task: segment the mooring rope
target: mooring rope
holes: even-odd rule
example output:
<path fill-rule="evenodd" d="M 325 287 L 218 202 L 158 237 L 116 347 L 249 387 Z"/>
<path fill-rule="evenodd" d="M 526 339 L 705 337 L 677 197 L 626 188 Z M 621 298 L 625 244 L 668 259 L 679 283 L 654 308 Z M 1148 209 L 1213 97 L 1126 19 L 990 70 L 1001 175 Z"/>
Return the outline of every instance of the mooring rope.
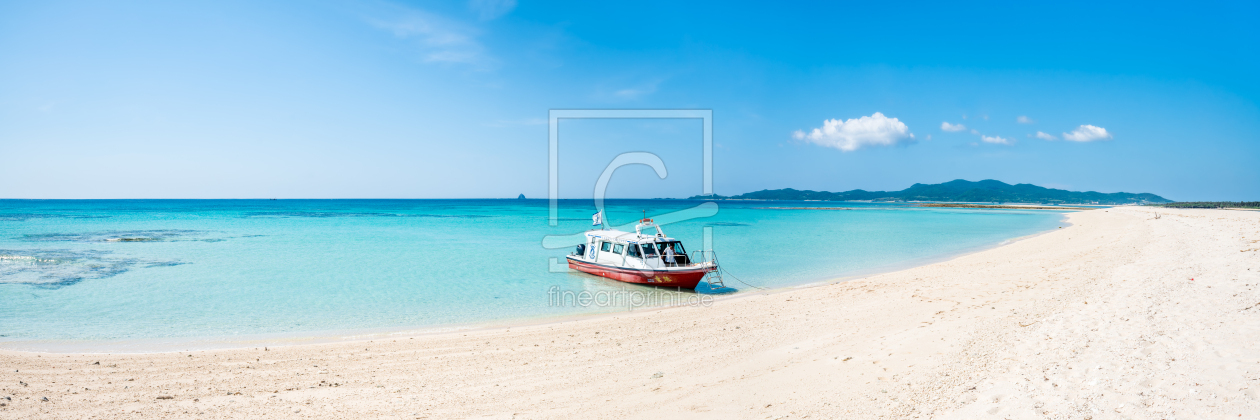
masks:
<path fill-rule="evenodd" d="M 745 282 L 732 274 L 728 270 L 723 267 L 719 266 L 718 269 L 722 271 L 725 275 L 729 275 L 730 277 L 747 286 L 762 290 L 767 290 L 766 288 L 753 285 Z"/>

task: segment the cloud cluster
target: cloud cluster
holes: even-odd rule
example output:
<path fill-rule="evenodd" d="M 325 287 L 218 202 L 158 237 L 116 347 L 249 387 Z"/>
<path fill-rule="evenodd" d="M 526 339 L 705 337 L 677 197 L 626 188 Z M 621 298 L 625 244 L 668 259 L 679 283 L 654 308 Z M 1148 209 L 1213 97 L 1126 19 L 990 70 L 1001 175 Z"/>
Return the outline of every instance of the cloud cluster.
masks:
<path fill-rule="evenodd" d="M 808 133 L 798 130 L 792 134 L 795 139 L 808 141 L 822 146 L 835 148 L 848 153 L 869 146 L 890 146 L 912 142 L 914 137 L 907 126 L 896 118 L 889 118 L 877 111 L 874 114 L 844 121 L 837 119 L 824 120 L 823 127 L 814 129 Z"/>
<path fill-rule="evenodd" d="M 1088 142 L 1102 140 L 1108 140 L 1112 138 L 1111 134 L 1107 132 L 1104 128 L 1091 125 L 1081 125 L 1070 133 L 1063 133 L 1062 135 L 1064 140 L 1079 142 Z"/>
<path fill-rule="evenodd" d="M 634 99 L 651 94 L 657 91 L 659 85 L 662 81 L 662 79 L 656 79 L 638 85 L 617 90 L 613 92 L 613 96 L 619 99 Z"/>
<path fill-rule="evenodd" d="M 985 136 L 981 135 L 981 140 L 986 143 L 997 144 L 1008 145 L 1012 144 L 1012 140 L 998 136 Z"/>
<path fill-rule="evenodd" d="M 877 112 L 871 115 L 847 120 L 832 119 L 825 120 L 823 126 L 807 132 L 798 129 L 792 134 L 795 139 L 808 141 L 822 146 L 835 148 L 847 152 L 871 146 L 889 146 L 913 142 L 914 136 L 906 125 L 896 118 L 890 118 L 881 113 Z M 970 144 L 977 146 L 981 144 L 1014 145 L 1017 140 L 997 135 L 986 135 L 975 129 L 970 129 L 962 123 L 951 123 L 943 120 L 940 125 L 941 130 L 947 132 L 959 132 L 968 131 L 981 140 Z M 1069 133 L 1062 133 L 1061 139 L 1076 142 L 1087 142 L 1109 140 L 1113 137 L 1105 128 L 1087 124 L 1079 126 Z M 1058 141 L 1060 137 L 1041 131 L 1027 136 L 1048 141 Z M 1016 122 L 1022 124 L 1035 124 L 1034 120 L 1024 115 L 1016 117 Z"/>
<path fill-rule="evenodd" d="M 389 15 L 388 18 L 369 18 L 369 23 L 378 28 L 390 32 L 397 38 L 413 42 L 418 46 L 427 62 L 468 64 L 479 67 L 489 67 L 495 61 L 485 53 L 485 47 L 477 40 L 479 29 L 424 11 L 398 6 L 375 13 L 381 15 Z"/>

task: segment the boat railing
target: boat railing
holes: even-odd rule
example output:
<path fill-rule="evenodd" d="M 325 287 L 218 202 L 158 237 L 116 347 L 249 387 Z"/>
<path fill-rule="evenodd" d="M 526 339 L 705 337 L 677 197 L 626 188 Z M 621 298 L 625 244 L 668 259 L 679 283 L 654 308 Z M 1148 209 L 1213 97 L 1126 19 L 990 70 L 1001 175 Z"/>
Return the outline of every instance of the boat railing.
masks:
<path fill-rule="evenodd" d="M 658 260 L 663 264 L 664 267 L 685 267 L 691 264 L 682 262 L 685 256 L 675 256 L 674 262 L 670 262 L 663 256 L 659 256 L 654 258 Z"/>
<path fill-rule="evenodd" d="M 717 264 L 717 257 L 714 251 L 710 250 L 694 250 L 689 258 L 691 264 L 700 264 L 711 263 L 716 266 Z"/>
<path fill-rule="evenodd" d="M 648 257 L 646 258 L 657 258 L 667 267 L 688 267 L 696 264 L 696 260 L 686 254 L 677 254 L 673 255 L 674 262 L 669 262 L 669 256 L 665 255 L 658 255 L 660 254 Z"/>
<path fill-rule="evenodd" d="M 715 267 L 717 264 L 716 254 L 710 250 L 697 250 L 689 254 L 677 254 L 673 255 L 674 262 L 669 262 L 670 256 L 661 254 L 655 254 L 638 257 L 645 259 L 657 259 L 666 267 L 688 267 L 707 264 L 711 262 Z M 569 255 L 574 256 L 583 257 L 587 254 L 588 250 L 585 245 L 578 245 Z"/>

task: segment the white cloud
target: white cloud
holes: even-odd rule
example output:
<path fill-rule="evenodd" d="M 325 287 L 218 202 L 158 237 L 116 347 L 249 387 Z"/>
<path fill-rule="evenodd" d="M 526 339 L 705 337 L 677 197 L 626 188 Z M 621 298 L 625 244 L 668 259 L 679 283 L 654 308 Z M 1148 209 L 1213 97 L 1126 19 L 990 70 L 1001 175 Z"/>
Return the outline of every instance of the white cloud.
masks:
<path fill-rule="evenodd" d="M 1091 125 L 1082 125 L 1070 133 L 1063 133 L 1063 138 L 1068 141 L 1087 142 L 1101 140 L 1108 140 L 1112 138 L 1111 134 L 1107 132 L 1104 128 Z"/>
<path fill-rule="evenodd" d="M 981 136 L 981 140 L 986 143 L 1008 145 L 1012 144 L 1012 140 L 998 136 Z"/>
<path fill-rule="evenodd" d="M 961 131 L 967 129 L 962 123 L 956 124 L 951 124 L 947 122 L 942 122 L 941 127 L 940 125 L 941 130 L 949 132 L 956 132 Z"/>
<path fill-rule="evenodd" d="M 419 48 L 426 62 L 467 64 L 482 67 L 490 66 L 495 61 L 487 55 L 483 46 L 477 39 L 479 32 L 476 28 L 456 22 L 428 12 L 402 7 L 396 7 L 389 10 L 381 10 L 376 15 L 388 15 L 390 18 L 369 18 L 368 22 L 374 26 L 392 33 L 397 38 L 414 42 Z"/>
<path fill-rule="evenodd" d="M 632 99 L 653 93 L 657 90 L 657 83 L 649 83 L 638 87 L 622 89 L 614 92 L 614 96 L 626 99 Z"/>
<path fill-rule="evenodd" d="M 980 133 L 975 129 L 971 129 L 970 132 L 972 134 L 974 134 L 979 135 Z"/>
<path fill-rule="evenodd" d="M 507 14 L 513 10 L 517 5 L 516 0 L 470 0 L 468 4 L 470 9 L 478 14 L 479 18 L 484 21 L 492 20 Z"/>
<path fill-rule="evenodd" d="M 1021 124 L 1031 124 L 1035 122 L 1035 121 L 1030 118 L 1026 116 L 1017 116 L 1017 122 Z"/>
<path fill-rule="evenodd" d="M 619 102 L 640 99 L 651 95 L 658 91 L 659 87 L 667 78 L 658 78 L 650 80 L 640 81 L 636 83 L 631 83 L 624 81 L 617 81 L 598 87 L 593 94 L 596 98 L 606 101 Z"/>
<path fill-rule="evenodd" d="M 814 129 L 808 133 L 798 130 L 793 133 L 793 137 L 799 140 L 805 140 L 822 146 L 836 148 L 845 152 L 854 151 L 867 146 L 890 146 L 912 142 L 914 137 L 906 125 L 895 118 L 888 118 L 878 111 L 872 115 L 844 121 L 836 119 L 825 120 L 823 127 Z"/>
<path fill-rule="evenodd" d="M 1058 138 L 1053 135 L 1039 131 L 1035 134 L 1035 137 L 1041 139 L 1051 141 L 1057 140 Z"/>

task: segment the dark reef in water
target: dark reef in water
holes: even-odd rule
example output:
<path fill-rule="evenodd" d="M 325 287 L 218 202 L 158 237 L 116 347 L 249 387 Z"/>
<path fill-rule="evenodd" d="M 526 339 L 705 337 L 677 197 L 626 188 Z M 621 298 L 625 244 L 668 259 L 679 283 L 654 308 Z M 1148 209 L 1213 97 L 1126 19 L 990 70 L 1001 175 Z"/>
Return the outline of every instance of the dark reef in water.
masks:
<path fill-rule="evenodd" d="M 117 256 L 108 251 L 55 249 L 53 250 L 0 250 L 0 284 L 24 284 L 43 289 L 55 289 L 76 284 L 82 281 L 92 279 L 101 279 L 116 276 L 138 266 L 142 268 L 167 267 L 187 264 L 179 261 L 157 261 Z"/>
<path fill-rule="evenodd" d="M 427 218 L 486 218 L 495 216 L 483 215 L 454 215 L 432 214 L 381 213 L 377 212 L 324 212 L 294 211 L 292 212 L 248 212 L 243 214 L 242 217 L 250 218 L 255 217 L 298 217 L 321 218 L 354 217 L 389 217 L 410 218 L 414 217 Z"/>
<path fill-rule="evenodd" d="M 96 219 L 109 218 L 113 216 L 89 215 L 76 215 L 54 214 L 28 213 L 0 213 L 0 221 L 24 221 L 32 219 L 56 219 L 60 218 L 65 219 Z"/>
<path fill-rule="evenodd" d="M 137 230 L 133 231 L 115 231 L 76 233 L 30 234 L 21 236 L 22 240 L 33 242 L 83 242 L 87 243 L 106 242 L 156 242 L 189 241 L 218 242 L 224 240 L 219 238 L 204 238 L 209 232 L 191 230 Z"/>

